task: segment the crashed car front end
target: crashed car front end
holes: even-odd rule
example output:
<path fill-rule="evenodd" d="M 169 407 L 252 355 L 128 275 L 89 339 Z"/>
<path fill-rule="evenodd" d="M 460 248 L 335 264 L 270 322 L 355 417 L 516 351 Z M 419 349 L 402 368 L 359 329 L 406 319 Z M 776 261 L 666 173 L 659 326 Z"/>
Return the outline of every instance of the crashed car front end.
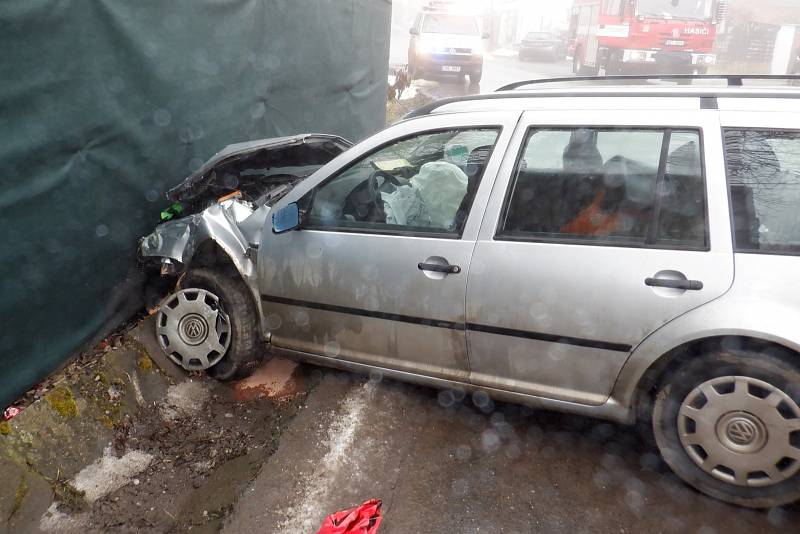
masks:
<path fill-rule="evenodd" d="M 139 255 L 146 267 L 158 267 L 160 274 L 169 276 L 178 275 L 193 262 L 201 246 L 212 241 L 227 257 L 250 288 L 255 291 L 254 277 L 256 253 L 262 229 L 273 204 L 316 170 L 351 146 L 349 142 L 337 136 L 317 134 L 306 134 L 297 136 L 262 140 L 228 146 L 214 156 L 194 173 L 168 192 L 167 197 L 173 203 L 161 213 L 162 221 L 153 232 L 140 240 Z"/>

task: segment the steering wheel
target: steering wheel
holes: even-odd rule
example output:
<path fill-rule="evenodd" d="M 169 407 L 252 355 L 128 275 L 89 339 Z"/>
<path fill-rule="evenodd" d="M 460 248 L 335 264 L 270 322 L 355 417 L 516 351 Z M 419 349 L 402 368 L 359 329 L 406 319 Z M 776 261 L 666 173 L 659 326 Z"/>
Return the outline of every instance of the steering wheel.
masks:
<path fill-rule="evenodd" d="M 381 187 L 383 184 L 378 184 L 378 177 L 384 178 L 384 184 L 389 182 L 398 187 L 404 185 L 399 179 L 387 172 L 381 170 L 377 170 L 372 172 L 366 180 L 354 188 L 347 196 L 345 200 L 342 212 L 343 216 L 351 216 L 355 221 L 372 222 L 385 222 L 386 216 L 383 207 L 383 201 L 381 197 Z"/>

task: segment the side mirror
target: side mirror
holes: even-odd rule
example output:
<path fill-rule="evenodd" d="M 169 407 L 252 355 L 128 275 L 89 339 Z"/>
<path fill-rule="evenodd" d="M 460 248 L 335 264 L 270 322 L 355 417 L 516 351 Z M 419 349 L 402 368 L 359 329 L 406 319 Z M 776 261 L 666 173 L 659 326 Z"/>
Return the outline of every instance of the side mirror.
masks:
<path fill-rule="evenodd" d="M 412 27 L 411 29 L 410 27 L 409 33 L 412 35 L 419 35 L 419 31 L 416 28 Z"/>
<path fill-rule="evenodd" d="M 483 32 L 481 38 L 484 39 L 489 39 L 490 37 L 490 33 L 488 32 Z"/>
<path fill-rule="evenodd" d="M 300 215 L 298 206 L 296 202 L 293 202 L 273 213 L 273 233 L 280 234 L 300 228 Z"/>

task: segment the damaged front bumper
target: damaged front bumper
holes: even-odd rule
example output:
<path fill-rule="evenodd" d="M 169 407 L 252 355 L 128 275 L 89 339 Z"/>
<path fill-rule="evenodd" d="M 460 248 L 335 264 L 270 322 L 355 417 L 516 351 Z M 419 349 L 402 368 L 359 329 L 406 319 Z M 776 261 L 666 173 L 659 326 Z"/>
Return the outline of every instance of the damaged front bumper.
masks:
<path fill-rule="evenodd" d="M 260 233 L 270 211 L 270 206 L 265 206 L 255 209 L 251 203 L 234 198 L 215 204 L 196 214 L 163 223 L 157 226 L 152 233 L 141 239 L 139 252 L 142 259 L 155 258 L 160 259 L 162 266 L 162 274 L 177 274 L 191 261 L 200 245 L 210 240 L 217 244 L 228 256 L 242 276 L 246 279 L 253 277 L 256 257 L 253 252 L 258 246 L 260 239 Z"/>

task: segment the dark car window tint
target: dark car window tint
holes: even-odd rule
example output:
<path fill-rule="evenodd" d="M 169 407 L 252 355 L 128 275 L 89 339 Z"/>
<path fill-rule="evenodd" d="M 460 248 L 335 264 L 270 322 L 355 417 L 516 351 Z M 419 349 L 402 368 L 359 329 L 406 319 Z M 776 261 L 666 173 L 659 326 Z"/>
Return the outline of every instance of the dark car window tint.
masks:
<path fill-rule="evenodd" d="M 705 246 L 705 212 L 698 132 L 668 132 L 663 130 L 581 129 L 533 129 L 529 134 L 517 167 L 498 237 L 641 246 L 649 245 L 684 248 L 700 248 Z M 660 164 L 667 141 L 666 163 Z"/>
<path fill-rule="evenodd" d="M 705 244 L 705 201 L 699 138 L 696 132 L 673 132 L 671 134 L 662 186 L 659 193 L 661 201 L 657 227 L 656 244 L 668 246 L 673 245 L 688 245 L 700 247 Z"/>
<path fill-rule="evenodd" d="M 725 133 L 725 143 L 735 246 L 737 250 L 800 254 L 800 153 L 800 132 L 790 131 L 727 129 Z"/>
<path fill-rule="evenodd" d="M 430 233 L 460 235 L 478 185 L 499 132 L 498 128 L 475 128 L 471 129 L 455 129 L 422 134 L 395 142 L 361 159 L 332 179 L 318 187 L 314 194 L 307 226 L 320 228 L 359 229 L 376 232 Z"/>

